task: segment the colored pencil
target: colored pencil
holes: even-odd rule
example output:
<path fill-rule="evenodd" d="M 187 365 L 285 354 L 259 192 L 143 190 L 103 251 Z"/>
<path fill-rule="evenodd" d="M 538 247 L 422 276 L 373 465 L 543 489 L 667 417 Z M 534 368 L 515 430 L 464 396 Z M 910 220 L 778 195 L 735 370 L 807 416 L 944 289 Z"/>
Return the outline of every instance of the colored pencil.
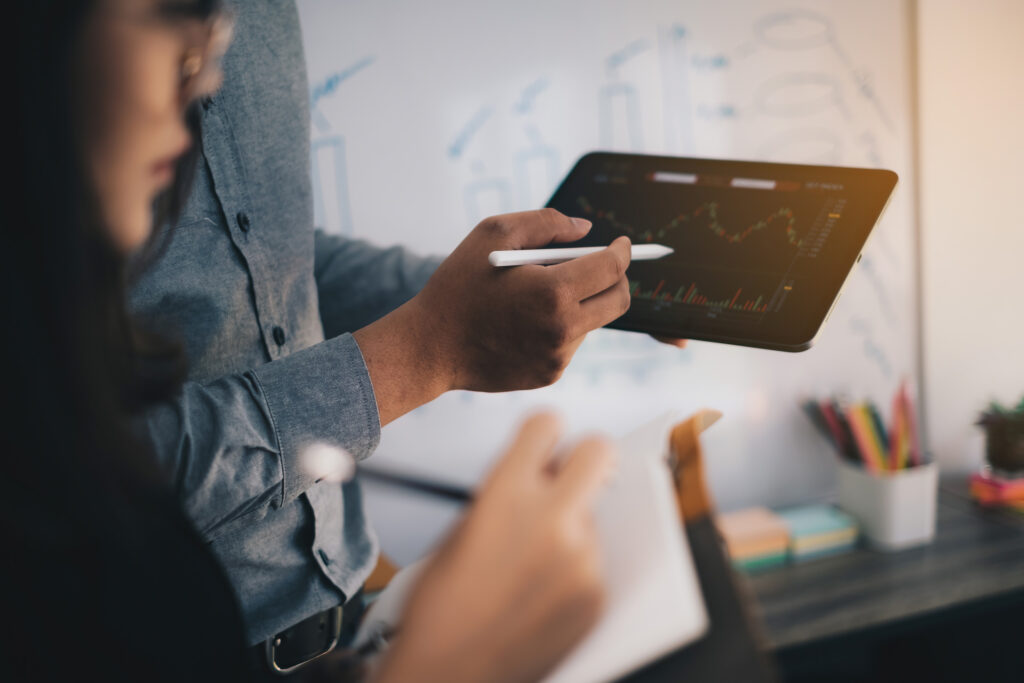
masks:
<path fill-rule="evenodd" d="M 863 464 L 872 472 L 878 472 L 884 469 L 880 452 L 877 444 L 873 442 L 873 429 L 870 424 L 870 419 L 858 404 L 848 407 L 847 414 L 847 419 L 857 445 Z"/>
<path fill-rule="evenodd" d="M 902 394 L 903 398 L 907 427 L 909 446 L 909 458 L 911 463 L 915 466 L 924 464 L 923 456 L 920 450 L 920 443 L 917 426 L 915 407 L 908 388 L 905 381 L 900 390 Z"/>
<path fill-rule="evenodd" d="M 872 428 L 873 440 L 877 445 L 878 452 L 883 464 L 883 468 L 891 470 L 896 469 L 896 463 L 888 458 L 888 440 L 886 430 L 880 414 L 873 402 L 869 401 L 861 404 L 869 419 L 869 424 Z"/>
<path fill-rule="evenodd" d="M 817 407 L 833 438 L 837 450 L 842 458 L 849 460 L 857 460 L 856 456 L 851 458 L 852 453 L 850 440 L 839 421 L 835 412 L 829 402 L 824 400 L 818 402 Z"/>
<path fill-rule="evenodd" d="M 847 447 L 847 451 L 849 459 L 854 462 L 861 462 L 861 456 L 844 408 L 837 399 L 833 399 L 828 403 L 831 413 L 839 424 L 842 432 L 844 436 L 843 439 Z"/>

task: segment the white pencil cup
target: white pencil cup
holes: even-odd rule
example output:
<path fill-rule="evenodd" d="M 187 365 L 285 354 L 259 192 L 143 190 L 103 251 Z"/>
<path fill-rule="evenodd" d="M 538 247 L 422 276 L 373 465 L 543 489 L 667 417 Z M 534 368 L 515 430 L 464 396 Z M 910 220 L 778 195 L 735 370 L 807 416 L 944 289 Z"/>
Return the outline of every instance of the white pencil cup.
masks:
<path fill-rule="evenodd" d="M 839 471 L 839 503 L 841 508 L 856 518 L 864 535 L 874 547 L 888 552 L 928 543 L 933 539 L 935 531 L 937 484 L 937 466 L 933 463 L 902 470 L 873 474 L 862 468 L 840 462 Z"/>

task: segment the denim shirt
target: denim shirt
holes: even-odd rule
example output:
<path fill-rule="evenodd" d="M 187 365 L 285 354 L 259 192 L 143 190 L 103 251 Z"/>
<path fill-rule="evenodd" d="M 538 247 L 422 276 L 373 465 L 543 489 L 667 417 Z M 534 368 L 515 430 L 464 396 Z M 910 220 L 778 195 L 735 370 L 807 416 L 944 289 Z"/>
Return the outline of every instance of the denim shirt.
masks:
<path fill-rule="evenodd" d="M 130 296 L 131 311 L 146 325 L 180 340 L 190 364 L 190 379 L 176 400 L 147 411 L 138 425 L 165 466 L 188 516 L 207 540 L 229 576 L 244 614 L 249 642 L 256 643 L 321 610 L 338 604 L 358 589 L 374 566 L 379 546 L 367 522 L 358 485 L 317 482 L 297 464 L 304 446 L 316 442 L 340 445 L 362 460 L 379 444 L 380 425 L 372 385 L 360 351 L 351 333 L 413 297 L 438 263 L 313 230 L 310 178 L 308 90 L 297 11 L 291 2 L 248 0 L 240 4 L 235 40 L 224 60 L 225 85 L 202 106 L 203 156 L 189 201 L 164 253 L 137 282 Z"/>

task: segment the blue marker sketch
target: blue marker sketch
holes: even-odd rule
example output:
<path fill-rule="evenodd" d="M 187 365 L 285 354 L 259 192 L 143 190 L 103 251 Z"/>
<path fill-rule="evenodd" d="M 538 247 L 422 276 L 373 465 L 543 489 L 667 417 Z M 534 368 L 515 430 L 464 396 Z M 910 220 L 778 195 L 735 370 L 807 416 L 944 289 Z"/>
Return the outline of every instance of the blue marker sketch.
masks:
<path fill-rule="evenodd" d="M 471 225 L 475 225 L 485 218 L 494 215 L 510 212 L 511 194 L 509 183 L 501 178 L 485 176 L 485 168 L 481 160 L 473 163 L 473 173 L 479 177 L 467 184 L 463 191 L 464 203 L 467 217 Z"/>
<path fill-rule="evenodd" d="M 310 109 L 313 121 L 322 132 L 330 128 L 329 124 L 318 108 L 319 103 L 325 98 L 334 94 L 341 84 L 373 64 L 376 60 L 376 56 L 365 56 L 351 65 L 331 74 L 311 88 L 310 97 Z"/>
<path fill-rule="evenodd" d="M 613 72 L 635 57 L 651 49 L 651 44 L 645 39 L 637 39 L 609 56 L 606 60 L 606 66 L 609 72 Z"/>
<path fill-rule="evenodd" d="M 892 374 L 892 367 L 886 353 L 874 340 L 871 327 L 864 319 L 857 317 L 853 317 L 850 321 L 851 330 L 857 335 L 863 337 L 863 351 L 865 358 L 873 364 L 886 379 L 891 378 Z"/>
<path fill-rule="evenodd" d="M 843 142 L 835 132 L 829 129 L 809 127 L 788 130 L 773 137 L 759 147 L 757 154 L 759 159 L 797 163 L 836 165 L 841 164 L 843 159 Z"/>
<path fill-rule="evenodd" d="M 354 235 L 354 231 L 349 198 L 345 139 L 337 135 L 315 140 L 311 143 L 312 177 L 314 200 L 314 216 L 315 224 L 329 231 L 347 235 Z"/>
<path fill-rule="evenodd" d="M 849 54 L 836 37 L 835 27 L 829 18 L 809 10 L 795 9 L 763 16 L 754 24 L 754 33 L 761 42 L 773 48 L 785 50 L 798 50 L 826 46 L 830 47 L 847 71 L 859 94 L 872 105 L 881 121 L 890 131 L 894 130 L 893 122 L 874 88 L 871 75 L 856 68 Z"/>
<path fill-rule="evenodd" d="M 735 118 L 740 114 L 734 105 L 728 104 L 708 104 L 702 103 L 697 105 L 696 110 L 697 116 L 703 119 L 730 119 Z"/>
<path fill-rule="evenodd" d="M 633 41 L 606 58 L 606 68 L 611 82 L 601 88 L 598 97 L 599 128 L 601 144 L 607 149 L 641 151 L 643 147 L 642 128 L 639 96 L 634 85 L 619 80 L 619 69 L 634 58 L 649 51 L 653 47 L 649 41 L 641 38 Z"/>
<path fill-rule="evenodd" d="M 869 254 L 864 253 L 859 264 L 859 269 L 865 276 L 867 280 L 871 285 L 876 297 L 879 309 L 882 313 L 887 323 L 893 325 L 898 322 L 890 300 L 887 288 L 876 268 L 874 260 Z"/>
<path fill-rule="evenodd" d="M 830 74 L 817 72 L 796 72 L 779 75 L 764 82 L 758 88 L 755 95 L 755 103 L 763 114 L 778 117 L 801 117 L 815 114 L 833 107 L 838 108 L 849 121 L 851 113 L 843 100 L 839 83 Z"/>
<path fill-rule="evenodd" d="M 796 9 L 763 16 L 754 23 L 754 33 L 759 40 L 772 47 L 785 50 L 798 50 L 830 45 L 833 40 L 833 26 L 827 17 L 811 11 Z"/>
<path fill-rule="evenodd" d="M 529 125 L 524 129 L 531 143 L 516 155 L 515 170 L 519 192 L 519 208 L 524 209 L 540 208 L 544 205 L 558 183 L 559 157 L 556 149 L 542 140 L 539 132 L 535 126 Z"/>
<path fill-rule="evenodd" d="M 316 108 L 320 100 L 336 92 L 340 84 L 371 65 L 376 61 L 376 56 L 366 56 L 356 62 L 332 74 L 311 88 L 310 104 L 311 109 Z"/>
<path fill-rule="evenodd" d="M 471 181 L 464 190 L 464 200 L 467 216 L 471 225 L 475 225 L 485 218 L 490 216 L 507 213 L 511 210 L 509 198 L 510 192 L 509 183 L 505 180 L 498 178 L 490 178 Z"/>
<path fill-rule="evenodd" d="M 858 137 L 858 141 L 864 149 L 868 161 L 872 166 L 885 169 L 886 165 L 882 156 L 876 136 L 870 130 L 864 130 Z"/>
<path fill-rule="evenodd" d="M 550 87 L 550 82 L 546 77 L 542 77 L 526 86 L 520 94 L 518 101 L 513 106 L 513 112 L 519 115 L 523 115 L 531 112 L 534 104 L 538 96 Z"/>
<path fill-rule="evenodd" d="M 682 154 L 696 154 L 696 143 L 689 80 L 689 61 L 687 51 L 688 32 L 682 24 L 673 24 L 670 28 L 660 29 L 658 41 L 661 63 L 663 98 L 663 118 L 667 150 Z"/>
<path fill-rule="evenodd" d="M 691 62 L 693 68 L 705 70 L 719 70 L 730 66 L 730 61 L 727 55 L 723 54 L 716 54 L 712 55 L 692 55 Z"/>
<path fill-rule="evenodd" d="M 493 107 L 487 106 L 482 106 L 460 130 L 448 148 L 448 156 L 452 159 L 458 159 L 462 156 L 466 148 L 478 131 L 490 120 L 494 113 Z"/>
<path fill-rule="evenodd" d="M 607 381 L 620 382 L 623 378 L 636 384 L 649 386 L 665 376 L 672 369 L 693 364 L 694 352 L 690 349 L 669 349 L 649 337 L 627 334 L 606 330 L 601 330 L 590 334 L 569 367 L 572 375 L 584 378 L 591 385 L 599 385 Z"/>
<path fill-rule="evenodd" d="M 625 83 L 612 83 L 602 87 L 599 93 L 599 127 L 601 143 L 605 148 L 636 151 L 643 150 L 642 126 L 638 93 L 633 85 Z"/>

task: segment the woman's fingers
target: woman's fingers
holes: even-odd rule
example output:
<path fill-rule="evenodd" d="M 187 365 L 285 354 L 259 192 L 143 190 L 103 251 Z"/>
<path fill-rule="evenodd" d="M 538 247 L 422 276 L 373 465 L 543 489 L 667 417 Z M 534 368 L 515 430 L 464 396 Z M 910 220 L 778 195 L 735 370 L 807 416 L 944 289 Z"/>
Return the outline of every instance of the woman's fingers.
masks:
<path fill-rule="evenodd" d="M 511 475 L 517 479 L 524 476 L 534 476 L 545 470 L 553 455 L 554 451 L 562 432 L 562 420 L 553 413 L 538 413 L 528 418 L 523 424 L 505 455 L 495 468 L 493 478 L 496 482 L 506 475 Z"/>
<path fill-rule="evenodd" d="M 590 511 L 595 500 L 614 474 L 617 458 L 617 451 L 612 442 L 607 439 L 599 437 L 589 437 L 579 442 L 571 451 L 559 468 L 554 481 L 554 493 L 559 504 L 571 510 Z"/>

